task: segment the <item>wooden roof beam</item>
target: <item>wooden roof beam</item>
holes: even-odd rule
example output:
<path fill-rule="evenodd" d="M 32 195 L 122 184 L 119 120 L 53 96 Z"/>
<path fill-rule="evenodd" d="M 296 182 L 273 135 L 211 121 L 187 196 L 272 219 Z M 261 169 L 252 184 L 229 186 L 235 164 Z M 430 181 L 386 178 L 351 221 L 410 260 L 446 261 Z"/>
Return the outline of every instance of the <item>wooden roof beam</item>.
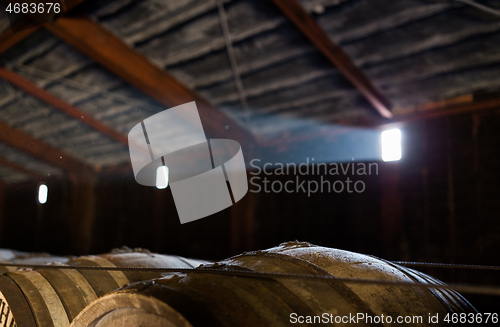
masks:
<path fill-rule="evenodd" d="M 63 151 L 58 149 L 19 130 L 0 121 L 0 141 L 11 146 L 15 149 L 28 154 L 65 171 L 77 175 L 83 172 L 94 171 L 94 169 Z"/>
<path fill-rule="evenodd" d="M 328 35 L 310 15 L 303 9 L 302 5 L 295 0 L 272 0 L 278 7 L 331 63 L 335 65 L 340 72 L 355 86 L 372 105 L 383 118 L 392 118 L 393 114 L 390 110 L 391 105 L 389 100 L 378 90 L 368 78 L 336 44 L 332 41 Z"/>
<path fill-rule="evenodd" d="M 88 114 L 40 88 L 21 76 L 0 66 L 0 77 L 29 94 L 35 97 L 53 107 L 92 128 L 114 140 L 115 140 L 127 146 L 128 144 L 128 139 L 127 137 L 88 115 Z"/>
<path fill-rule="evenodd" d="M 204 99 L 161 69 L 152 64 L 148 59 L 131 48 L 121 40 L 85 16 L 59 17 L 55 22 L 43 25 L 49 31 L 91 58 L 115 74 L 166 106 L 171 107 L 194 101 L 196 102 L 204 128 L 211 137 L 235 139 L 244 145 L 251 145 L 255 142 L 251 133 L 209 103 Z"/>

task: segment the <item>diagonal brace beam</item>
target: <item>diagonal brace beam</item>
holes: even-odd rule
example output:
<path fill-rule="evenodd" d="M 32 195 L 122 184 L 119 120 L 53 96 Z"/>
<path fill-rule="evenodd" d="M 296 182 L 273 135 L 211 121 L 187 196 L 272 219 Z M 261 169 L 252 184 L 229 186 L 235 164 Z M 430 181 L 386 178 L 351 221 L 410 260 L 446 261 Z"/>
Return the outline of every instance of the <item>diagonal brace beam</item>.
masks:
<path fill-rule="evenodd" d="M 24 152 L 43 161 L 70 173 L 80 174 L 82 172 L 93 171 L 94 169 L 63 151 L 58 149 L 19 130 L 0 121 L 0 141 L 11 146 L 17 150 Z"/>
<path fill-rule="evenodd" d="M 378 90 L 368 78 L 352 61 L 343 50 L 332 41 L 328 35 L 310 15 L 303 8 L 296 0 L 272 0 L 279 8 L 296 26 L 314 45 L 330 62 L 335 65 L 340 72 L 353 84 L 372 105 L 382 117 L 389 118 L 393 116 L 390 110 L 391 105 L 389 100 Z"/>
<path fill-rule="evenodd" d="M 91 117 L 86 113 L 38 87 L 26 79 L 13 72 L 6 69 L 0 66 L 0 77 L 6 80 L 10 83 L 31 95 L 46 103 L 64 113 L 82 122 L 88 126 L 113 139 L 125 145 L 128 145 L 128 140 L 126 136 L 116 131 L 112 128 Z"/>

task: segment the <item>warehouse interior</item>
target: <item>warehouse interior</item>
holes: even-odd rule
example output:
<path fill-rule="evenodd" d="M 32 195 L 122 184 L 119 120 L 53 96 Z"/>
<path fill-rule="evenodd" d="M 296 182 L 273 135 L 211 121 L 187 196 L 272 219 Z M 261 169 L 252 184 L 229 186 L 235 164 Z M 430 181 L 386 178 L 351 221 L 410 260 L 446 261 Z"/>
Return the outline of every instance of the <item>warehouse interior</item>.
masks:
<path fill-rule="evenodd" d="M 62 256 L 106 253 L 123 246 L 216 262 L 244 252 L 261 250 L 296 240 L 396 261 L 491 266 L 499 266 L 500 219 L 500 4 L 493 0 L 144 0 L 66 1 L 65 10 L 45 23 L 25 14 L 16 18 L 0 13 L 0 248 Z M 147 117 L 195 101 L 207 139 L 232 139 L 241 145 L 249 185 L 247 194 L 233 205 L 201 219 L 181 224 L 170 186 L 164 189 L 141 185 L 136 181 L 129 151 L 128 132 Z M 448 283 L 500 287 L 498 269 L 482 270 L 422 266 L 414 268 Z M 383 161 L 382 132 L 400 130 L 401 157 Z M 498 295 L 463 294 L 479 312 L 498 312 L 500 299 Z M 47 186 L 46 200 L 40 201 L 40 185 Z M 177 132 L 164 130 L 165 143 Z M 342 186 L 342 190 L 323 189 L 321 185 Z"/>

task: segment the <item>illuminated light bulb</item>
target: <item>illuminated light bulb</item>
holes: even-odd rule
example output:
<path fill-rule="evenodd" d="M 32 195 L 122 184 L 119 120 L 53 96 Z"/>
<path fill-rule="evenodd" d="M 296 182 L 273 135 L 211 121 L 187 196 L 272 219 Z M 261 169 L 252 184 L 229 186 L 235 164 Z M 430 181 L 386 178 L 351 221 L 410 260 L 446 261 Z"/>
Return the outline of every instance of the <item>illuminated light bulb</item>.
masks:
<path fill-rule="evenodd" d="M 41 184 L 39 187 L 38 194 L 38 201 L 40 204 L 44 204 L 47 202 L 48 194 L 48 188 L 45 184 Z"/>
<path fill-rule="evenodd" d="M 163 189 L 167 188 L 169 179 L 169 168 L 166 166 L 161 166 L 157 168 L 156 175 L 156 187 L 159 189 Z"/>

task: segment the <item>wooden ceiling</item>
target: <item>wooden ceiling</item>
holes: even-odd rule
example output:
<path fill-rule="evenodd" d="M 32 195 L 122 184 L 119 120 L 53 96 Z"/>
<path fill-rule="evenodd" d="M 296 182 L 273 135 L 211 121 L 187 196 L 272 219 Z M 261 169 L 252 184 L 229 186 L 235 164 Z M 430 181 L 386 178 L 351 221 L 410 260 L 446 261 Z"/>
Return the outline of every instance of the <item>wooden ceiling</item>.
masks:
<path fill-rule="evenodd" d="M 499 102 L 495 97 L 481 101 L 477 94 L 495 94 L 500 84 L 500 18 L 459 3 L 416 0 L 274 0 L 265 1 L 231 0 L 136 1 L 131 0 L 88 1 L 52 22 L 14 33 L 3 20 L 4 32 L 0 36 L 0 153 L 0 178 L 9 183 L 87 171 L 129 168 L 126 133 L 139 121 L 166 108 L 193 101 L 197 103 L 205 130 L 209 137 L 235 139 L 248 148 L 272 146 L 297 139 L 323 137 L 322 126 L 341 124 L 372 127 L 392 123 L 486 109 L 498 108 Z"/>

